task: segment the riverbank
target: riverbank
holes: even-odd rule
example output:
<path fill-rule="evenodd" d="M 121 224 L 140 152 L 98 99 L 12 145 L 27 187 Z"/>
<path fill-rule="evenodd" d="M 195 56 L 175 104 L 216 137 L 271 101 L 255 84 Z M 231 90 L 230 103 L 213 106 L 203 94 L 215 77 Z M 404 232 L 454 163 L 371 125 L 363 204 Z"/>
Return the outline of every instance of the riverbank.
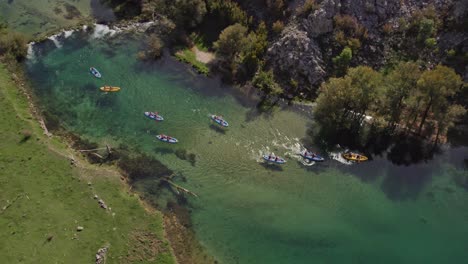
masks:
<path fill-rule="evenodd" d="M 30 104 L 22 92 L 12 80 L 3 65 L 0 68 L 0 96 L 1 104 L 0 123 L 2 140 L 0 158 L 3 162 L 0 177 L 2 183 L 0 221 L 5 228 L 0 231 L 1 258 L 9 263 L 21 262 L 43 262 L 88 263 L 92 261 L 99 248 L 108 248 L 106 255 L 109 262 L 133 262 L 143 260 L 155 260 L 159 263 L 176 263 L 164 234 L 162 213 L 152 210 L 145 210 L 141 200 L 120 180 L 121 176 L 117 171 L 109 167 L 99 168 L 87 163 L 74 151 L 68 148 L 60 138 L 46 136 L 34 117 L 30 112 Z"/>

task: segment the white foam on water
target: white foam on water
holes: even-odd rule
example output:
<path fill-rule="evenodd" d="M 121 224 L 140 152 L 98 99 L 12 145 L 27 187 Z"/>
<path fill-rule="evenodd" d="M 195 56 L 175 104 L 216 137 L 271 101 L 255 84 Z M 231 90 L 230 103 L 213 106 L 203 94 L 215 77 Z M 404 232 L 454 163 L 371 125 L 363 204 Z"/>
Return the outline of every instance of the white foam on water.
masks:
<path fill-rule="evenodd" d="M 36 58 L 33 46 L 34 46 L 35 42 L 32 42 L 28 43 L 27 53 L 26 58 L 31 61 L 35 61 Z"/>
<path fill-rule="evenodd" d="M 331 158 L 343 164 L 348 165 L 352 165 L 355 163 L 347 160 L 342 157 L 343 151 L 340 152 L 330 152 L 329 154 L 330 158 Z"/>
<path fill-rule="evenodd" d="M 63 34 L 64 38 L 67 38 L 71 36 L 75 31 L 76 30 L 67 30 L 63 31 Z"/>
<path fill-rule="evenodd" d="M 53 42 L 57 48 L 61 48 L 62 46 L 62 45 L 58 39 L 58 36 L 62 33 L 58 33 L 58 34 L 53 35 L 47 38 L 52 41 L 53 41 Z"/>
<path fill-rule="evenodd" d="M 94 30 L 92 36 L 92 38 L 97 39 L 102 38 L 108 36 L 112 36 L 119 32 L 121 30 L 119 29 L 112 29 L 107 25 L 99 24 L 95 24 Z"/>

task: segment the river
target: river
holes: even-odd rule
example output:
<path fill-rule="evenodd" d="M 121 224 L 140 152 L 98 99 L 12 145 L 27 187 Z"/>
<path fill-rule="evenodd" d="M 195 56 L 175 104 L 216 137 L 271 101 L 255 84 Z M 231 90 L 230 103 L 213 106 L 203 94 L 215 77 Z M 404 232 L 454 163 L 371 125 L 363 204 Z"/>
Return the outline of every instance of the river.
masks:
<path fill-rule="evenodd" d="M 154 156 L 178 174 L 178 183 L 196 193 L 200 198 L 189 198 L 193 227 L 197 237 L 208 252 L 223 263 L 462 263 L 468 258 L 468 191 L 456 185 L 453 178 L 468 176 L 463 161 L 468 158 L 468 148 L 446 146 L 430 160 L 404 166 L 393 164 L 383 154 L 366 163 L 350 165 L 331 159 L 319 164 L 306 164 L 296 155 L 311 123 L 311 109 L 305 107 L 277 109 L 270 113 L 258 113 L 254 101 L 245 98 L 234 88 L 224 85 L 216 78 L 201 77 L 168 55 L 153 63 L 143 63 L 137 60 L 136 54 L 141 45 L 141 36 L 117 33 L 112 37 L 92 33 L 78 32 L 32 46 L 25 66 L 39 101 L 48 111 L 58 116 L 66 128 L 88 138 L 113 145 L 126 144 Z M 271 152 L 285 157 L 289 160 L 284 166 L 270 166 L 261 161 L 260 154 Z M 210 121 L 209 114 L 223 114 L 230 124 L 229 129 L 220 129 Z M 180 139 L 178 144 L 170 145 L 157 141 L 154 135 L 164 133 Z M 175 150 L 185 150 L 196 155 L 196 164 L 177 158 Z M 144 111 L 159 111 L 166 119 L 158 124 L 144 117 Z M 122 86 L 121 92 L 105 94 L 97 89 L 104 85 Z M 139 183 L 142 190 L 152 193 L 154 180 L 148 179 Z M 98 80 L 88 73 L 89 66 L 97 67 L 104 76 Z"/>

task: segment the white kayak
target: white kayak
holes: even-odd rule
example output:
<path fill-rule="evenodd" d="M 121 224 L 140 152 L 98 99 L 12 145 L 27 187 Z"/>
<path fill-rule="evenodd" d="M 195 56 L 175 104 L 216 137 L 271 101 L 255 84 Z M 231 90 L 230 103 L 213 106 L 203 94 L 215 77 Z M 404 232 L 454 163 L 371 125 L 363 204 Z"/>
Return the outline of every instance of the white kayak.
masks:
<path fill-rule="evenodd" d="M 280 157 L 269 155 L 263 155 L 263 159 L 269 162 L 275 163 L 278 164 L 282 164 L 286 163 L 286 160 Z"/>
<path fill-rule="evenodd" d="M 173 144 L 178 142 L 179 141 L 175 138 L 161 134 L 159 135 L 157 135 L 156 138 L 161 141 L 168 143 L 172 143 Z"/>
<path fill-rule="evenodd" d="M 163 117 L 156 112 L 144 112 L 144 115 L 149 118 L 157 121 L 163 121 L 164 119 Z"/>
<path fill-rule="evenodd" d="M 218 124 L 224 127 L 228 127 L 229 126 L 228 122 L 221 117 L 216 115 L 211 115 L 211 119 L 217 123 Z"/>
<path fill-rule="evenodd" d="M 90 69 L 90 73 L 92 74 L 97 78 L 101 78 L 102 76 L 101 74 L 96 68 L 92 67 Z"/>

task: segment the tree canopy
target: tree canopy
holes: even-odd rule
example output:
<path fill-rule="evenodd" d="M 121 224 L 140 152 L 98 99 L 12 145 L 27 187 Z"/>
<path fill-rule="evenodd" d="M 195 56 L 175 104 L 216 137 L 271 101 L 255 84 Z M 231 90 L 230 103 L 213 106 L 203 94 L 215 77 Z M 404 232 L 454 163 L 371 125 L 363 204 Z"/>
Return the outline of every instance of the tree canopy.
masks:
<path fill-rule="evenodd" d="M 325 126 L 334 125 L 351 128 L 360 128 L 367 115 L 372 116 L 366 121 L 383 128 L 393 128 L 399 127 L 418 134 L 429 135 L 445 133 L 448 128 L 453 125 L 454 121 L 466 112 L 463 106 L 454 103 L 454 97 L 460 90 L 462 86 L 461 77 L 456 74 L 453 69 L 440 65 L 430 70 L 421 71 L 418 65 L 413 62 L 401 62 L 387 74 L 377 72 L 367 66 L 361 66 L 349 69 L 346 75 L 340 78 L 331 78 L 321 85 L 314 112 L 318 122 Z"/>

